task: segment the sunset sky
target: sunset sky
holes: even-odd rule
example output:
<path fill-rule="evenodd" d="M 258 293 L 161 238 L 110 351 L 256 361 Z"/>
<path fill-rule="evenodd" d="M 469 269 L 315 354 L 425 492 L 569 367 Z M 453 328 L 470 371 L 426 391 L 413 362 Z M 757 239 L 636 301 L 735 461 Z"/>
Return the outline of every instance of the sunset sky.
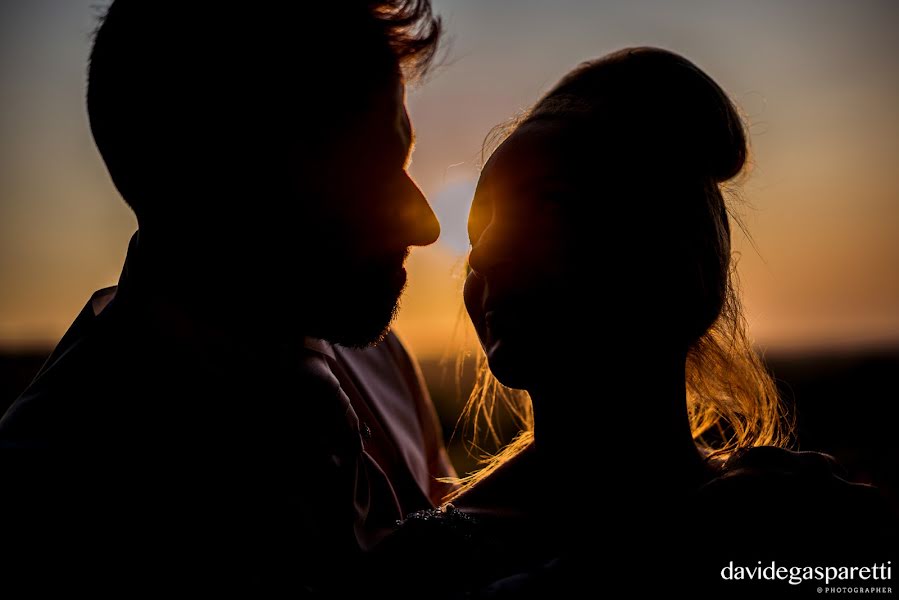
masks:
<path fill-rule="evenodd" d="M 899 41 L 899 4 L 892 1 L 797 0 L 711 1 L 435 0 L 436 11 L 443 15 L 450 43 L 444 62 L 424 84 L 409 91 L 408 102 L 418 141 L 410 170 L 434 206 L 443 227 L 442 239 L 434 247 L 415 250 L 410 260 L 410 283 L 397 327 L 414 351 L 425 357 L 455 351 L 466 331 L 456 331 L 461 304 L 459 275 L 466 251 L 465 218 L 477 176 L 482 139 L 493 126 L 523 110 L 576 63 L 628 45 L 656 45 L 679 52 L 698 64 L 730 92 L 751 123 L 753 173 L 742 189 L 742 212 L 760 253 L 741 237 L 736 240 L 743 291 L 754 336 L 762 347 L 773 350 L 899 342 Z M 47 346 L 56 342 L 94 290 L 116 282 L 135 220 L 113 187 L 90 137 L 83 100 L 86 61 L 99 0 L 29 0 L 0 6 L 0 347 Z"/>

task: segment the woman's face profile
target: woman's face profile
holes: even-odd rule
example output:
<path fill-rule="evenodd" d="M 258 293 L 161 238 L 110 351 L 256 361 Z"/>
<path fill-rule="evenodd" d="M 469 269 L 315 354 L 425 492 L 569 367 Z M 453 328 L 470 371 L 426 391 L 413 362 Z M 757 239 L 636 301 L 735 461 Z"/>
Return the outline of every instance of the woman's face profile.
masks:
<path fill-rule="evenodd" d="M 531 374 L 546 368 L 546 360 L 583 331 L 577 327 L 595 316 L 584 314 L 583 290 L 598 289 L 585 268 L 588 257 L 584 253 L 590 233 L 602 235 L 603 223 L 584 223 L 584 217 L 590 213 L 587 203 L 596 201 L 596 191 L 588 198 L 583 191 L 590 174 L 578 165 L 572 147 L 571 136 L 560 122 L 547 120 L 527 123 L 518 128 L 493 154 L 482 171 L 470 212 L 468 228 L 472 247 L 464 293 L 466 307 L 495 376 L 508 387 L 527 388 L 535 384 Z M 593 264 L 592 272 L 601 271 L 601 266 Z"/>

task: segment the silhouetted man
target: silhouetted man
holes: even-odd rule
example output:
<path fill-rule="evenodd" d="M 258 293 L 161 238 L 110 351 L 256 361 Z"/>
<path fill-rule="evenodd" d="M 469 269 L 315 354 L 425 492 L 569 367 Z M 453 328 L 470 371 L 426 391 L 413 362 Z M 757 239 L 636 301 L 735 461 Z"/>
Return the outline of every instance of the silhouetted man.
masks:
<path fill-rule="evenodd" d="M 206 586 L 251 582 L 322 591 L 345 588 L 357 559 L 406 513 L 433 505 L 447 489 L 435 477 L 451 475 L 434 412 L 416 366 L 388 328 L 407 277 L 403 265 L 410 247 L 431 244 L 440 228 L 425 198 L 405 170 L 414 140 L 403 97 L 406 77 L 423 73 L 433 56 L 441 29 L 426 0 L 345 1 L 325 3 L 166 3 L 116 0 L 96 33 L 89 71 L 87 100 L 92 132 L 114 183 L 139 220 L 118 286 L 96 292 L 29 388 L 0 420 L 0 446 L 63 449 L 67 464 L 58 470 L 42 462 L 15 490 L 23 538 L 34 543 L 49 531 L 68 541 L 51 545 L 89 581 L 167 581 L 187 575 Z M 77 541 L 88 535 L 91 551 Z"/>

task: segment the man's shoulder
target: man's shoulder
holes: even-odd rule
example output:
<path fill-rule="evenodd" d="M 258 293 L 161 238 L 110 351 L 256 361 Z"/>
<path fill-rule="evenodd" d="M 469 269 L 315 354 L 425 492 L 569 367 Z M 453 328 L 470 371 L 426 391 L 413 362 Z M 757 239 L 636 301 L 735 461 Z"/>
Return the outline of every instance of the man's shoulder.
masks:
<path fill-rule="evenodd" d="M 50 440 L 58 440 L 79 429 L 81 422 L 93 417 L 94 409 L 102 404 L 110 395 L 110 390 L 120 388 L 121 382 L 133 379 L 133 374 L 127 367 L 134 351 L 117 343 L 121 329 L 98 318 L 115 295 L 115 287 L 99 290 L 93 294 L 28 386 L 0 418 L 0 447 L 18 446 L 39 447 L 54 445 Z"/>

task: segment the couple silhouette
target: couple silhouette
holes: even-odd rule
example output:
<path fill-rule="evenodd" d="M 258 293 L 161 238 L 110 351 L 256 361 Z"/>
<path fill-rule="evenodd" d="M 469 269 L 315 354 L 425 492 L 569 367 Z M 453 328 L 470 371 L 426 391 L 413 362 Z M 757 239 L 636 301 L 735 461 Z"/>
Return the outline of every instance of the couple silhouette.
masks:
<path fill-rule="evenodd" d="M 7 468 L 7 514 L 16 516 L 6 546 L 36 586 L 51 561 L 70 585 L 121 591 L 168 590 L 332 597 L 381 592 L 398 597 L 580 597 L 615 582 L 653 593 L 684 588 L 733 595 L 747 591 L 718 574 L 729 561 L 884 562 L 894 523 L 876 489 L 844 481 L 829 456 L 789 451 L 791 418 L 747 336 L 732 266 L 730 216 L 722 188 L 745 172 L 749 146 L 740 115 L 724 91 L 696 65 L 671 51 L 631 47 L 576 66 L 523 116 L 495 130 L 493 151 L 481 174 L 468 222 L 471 250 L 463 300 L 487 358 L 467 413 L 505 401 L 523 428 L 517 439 L 476 473 L 458 479 L 444 449 L 435 413 L 416 363 L 389 328 L 407 279 L 403 263 L 411 247 L 434 243 L 440 227 L 425 197 L 406 171 L 415 137 L 404 103 L 405 84 L 427 72 L 443 31 L 427 0 L 344 1 L 325 4 L 282 3 L 251 11 L 236 5 L 192 3 L 173 9 L 155 3 L 114 0 L 96 32 L 89 65 L 87 103 L 92 133 L 113 181 L 139 220 L 118 285 L 95 293 L 32 383 L 0 420 L 0 446 L 44 449 Z"/>

